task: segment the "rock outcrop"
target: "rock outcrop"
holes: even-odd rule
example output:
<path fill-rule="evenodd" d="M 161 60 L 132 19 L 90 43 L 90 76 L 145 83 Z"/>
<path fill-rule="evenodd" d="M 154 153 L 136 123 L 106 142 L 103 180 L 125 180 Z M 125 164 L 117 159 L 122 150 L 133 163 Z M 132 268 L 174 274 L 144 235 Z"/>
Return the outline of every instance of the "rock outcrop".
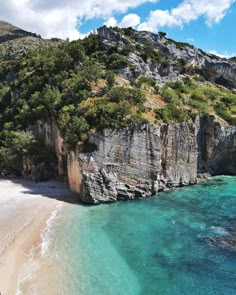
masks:
<path fill-rule="evenodd" d="M 6 22 L 2 21 L 0 21 L 0 43 L 3 42 L 14 39 L 25 37 L 29 37 L 40 38 L 37 34 L 25 31 Z"/>
<path fill-rule="evenodd" d="M 205 78 L 211 81 L 236 88 L 236 64 L 230 61 L 211 54 L 208 54 L 200 49 L 186 43 L 176 42 L 163 36 L 149 32 L 138 32 L 130 28 L 135 36 L 134 40 L 130 41 L 129 38 L 121 33 L 115 31 L 114 29 L 104 26 L 98 29 L 98 33 L 102 39 L 105 47 L 117 45 L 123 46 L 128 43 L 132 42 L 133 45 L 141 47 L 147 44 L 151 44 L 165 58 L 165 62 L 153 62 L 150 60 L 144 60 L 137 52 L 133 51 L 128 55 L 129 67 L 123 69 L 121 72 L 124 77 L 130 80 L 139 76 L 144 75 L 152 77 L 159 83 L 164 83 L 177 80 L 183 72 L 190 73 L 196 73 L 201 72 Z"/>
<path fill-rule="evenodd" d="M 199 173 L 209 173 L 212 175 L 227 174 L 236 175 L 236 128 L 222 125 L 215 116 L 205 116 L 199 119 L 199 117 L 194 124 L 187 123 L 175 124 L 160 124 L 159 126 L 146 124 L 134 124 L 127 128 L 120 130 L 111 130 L 107 129 L 90 137 L 89 142 L 94 147 L 94 151 L 87 153 L 77 151 L 77 155 L 73 155 L 73 165 L 70 157 L 70 167 L 74 165 L 73 169 L 77 169 L 77 182 L 80 184 L 71 188 L 79 193 L 79 197 L 82 202 L 91 203 L 113 202 L 119 200 L 126 200 L 143 197 L 144 198 L 155 194 L 160 191 L 173 187 L 189 185 L 197 183 Z"/>
<path fill-rule="evenodd" d="M 201 118 L 200 123 L 198 135 L 198 145 L 199 149 L 198 166 L 198 172 L 201 173 L 207 172 L 213 175 L 236 175 L 236 127 L 231 127 L 224 124 L 218 119 L 214 116 L 205 116 Z"/>
<path fill-rule="evenodd" d="M 128 128 L 118 131 L 114 131 L 107 129 L 100 133 L 93 135 L 90 139 L 90 143 L 97 148 L 91 153 L 80 153 L 81 169 L 83 177 L 81 192 L 81 200 L 88 203 L 106 202 L 120 200 L 133 199 L 137 197 L 147 197 L 155 194 L 159 191 L 169 187 L 193 184 L 197 182 L 197 152 L 196 129 L 190 124 L 185 123 L 181 124 L 163 124 L 156 126 L 146 124 L 142 125 L 133 125 Z"/>

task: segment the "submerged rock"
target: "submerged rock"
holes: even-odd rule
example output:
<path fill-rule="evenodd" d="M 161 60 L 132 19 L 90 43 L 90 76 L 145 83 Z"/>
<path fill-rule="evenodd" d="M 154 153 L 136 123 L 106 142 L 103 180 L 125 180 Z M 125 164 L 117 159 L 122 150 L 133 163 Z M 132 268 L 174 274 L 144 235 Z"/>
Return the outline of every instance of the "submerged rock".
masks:
<path fill-rule="evenodd" d="M 228 236 L 223 236 L 221 237 L 213 237 L 209 238 L 210 242 L 214 245 L 225 250 L 236 252 L 236 237 Z"/>

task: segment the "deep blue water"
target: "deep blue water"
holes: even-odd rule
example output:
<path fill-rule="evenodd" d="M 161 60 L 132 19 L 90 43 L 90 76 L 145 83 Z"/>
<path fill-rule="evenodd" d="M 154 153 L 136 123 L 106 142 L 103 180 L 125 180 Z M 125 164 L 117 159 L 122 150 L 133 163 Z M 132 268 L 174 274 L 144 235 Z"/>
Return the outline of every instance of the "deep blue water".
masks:
<path fill-rule="evenodd" d="M 92 206 L 68 205 L 62 210 L 59 222 L 54 226 L 53 235 L 52 251 L 57 252 L 57 263 L 61 270 L 62 294 L 75 295 L 170 295 L 236 295 L 236 177 L 217 177 L 198 185 L 162 193 L 157 197 L 153 197 L 148 199 L 117 203 L 106 205 Z"/>

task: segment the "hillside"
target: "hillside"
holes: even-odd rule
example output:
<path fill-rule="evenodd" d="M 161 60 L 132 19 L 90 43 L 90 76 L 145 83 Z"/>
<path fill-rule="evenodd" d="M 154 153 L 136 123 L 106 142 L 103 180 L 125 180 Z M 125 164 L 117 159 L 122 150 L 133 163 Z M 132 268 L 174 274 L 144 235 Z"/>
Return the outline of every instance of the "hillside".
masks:
<path fill-rule="evenodd" d="M 40 37 L 36 35 L 36 34 L 28 32 L 12 25 L 6 22 L 2 21 L 0 21 L 0 42 L 2 42 L 14 39 L 30 36 L 33 37 Z"/>
<path fill-rule="evenodd" d="M 38 122 L 53 122 L 58 129 L 66 145 L 66 150 L 89 149 L 87 142 L 92 135 L 107 128 L 117 130 L 139 123 L 157 124 L 168 123 L 193 123 L 199 115 L 210 114 L 215 116 L 224 125 L 235 125 L 236 119 L 236 65 L 231 61 L 207 54 L 191 45 L 174 41 L 167 38 L 164 33 L 155 34 L 147 32 L 138 32 L 131 28 L 125 29 L 101 27 L 96 34 L 92 34 L 82 40 L 67 42 L 55 39 L 45 40 L 33 36 L 29 36 L 0 43 L 0 164 L 0 170 L 22 173 L 26 158 L 30 158 L 28 167 L 24 167 L 27 175 L 33 167 L 45 162 L 54 173 L 57 160 L 51 147 L 45 146 L 45 142 L 39 139 L 34 131 Z M 15 32 L 15 27 L 9 27 L 8 32 Z M 13 51 L 9 55 L 9 48 Z"/>

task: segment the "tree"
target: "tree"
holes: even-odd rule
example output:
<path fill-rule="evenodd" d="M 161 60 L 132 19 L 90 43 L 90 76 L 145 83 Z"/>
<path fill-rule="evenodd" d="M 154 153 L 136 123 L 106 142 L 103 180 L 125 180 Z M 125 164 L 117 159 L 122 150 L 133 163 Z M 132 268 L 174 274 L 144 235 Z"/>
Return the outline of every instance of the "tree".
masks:
<path fill-rule="evenodd" d="M 71 57 L 72 57 L 74 61 L 79 62 L 77 61 L 82 62 L 85 60 L 85 52 L 84 48 L 80 44 L 78 41 L 73 41 L 67 44 L 66 45 L 66 49 Z"/>
<path fill-rule="evenodd" d="M 164 32 L 161 32 L 160 30 L 159 35 L 161 38 L 167 37 L 165 36 L 168 35 Z"/>
<path fill-rule="evenodd" d="M 85 118 L 81 117 L 73 117 L 69 126 L 67 133 L 66 133 L 69 144 L 73 147 L 75 147 L 78 143 L 78 142 L 82 141 L 82 142 L 86 140 L 88 136 L 88 134 L 90 127 Z"/>
<path fill-rule="evenodd" d="M 46 107 L 51 115 L 52 115 L 55 113 L 55 109 L 56 105 L 58 105 L 61 100 L 61 96 L 62 96 L 60 92 L 57 87 L 54 87 L 47 85 L 44 91 L 43 98 L 43 103 Z"/>
<path fill-rule="evenodd" d="M 114 86 L 115 82 L 115 76 L 114 72 L 110 71 L 106 74 L 108 75 L 106 77 L 108 88 L 110 89 Z"/>
<path fill-rule="evenodd" d="M 6 169 L 10 172 L 12 171 L 20 174 L 22 170 L 23 162 L 24 157 L 30 156 L 33 148 L 36 143 L 35 139 L 31 132 L 21 131 L 4 131 L 0 133 L 0 167 Z"/>
<path fill-rule="evenodd" d="M 143 94 L 139 89 L 135 89 L 127 88 L 120 86 L 119 86 L 112 88 L 112 90 L 108 93 L 108 97 L 111 102 L 118 102 L 123 100 L 127 100 L 129 103 L 134 104 L 138 104 L 136 105 L 142 104 L 145 100 L 145 98 Z"/>

